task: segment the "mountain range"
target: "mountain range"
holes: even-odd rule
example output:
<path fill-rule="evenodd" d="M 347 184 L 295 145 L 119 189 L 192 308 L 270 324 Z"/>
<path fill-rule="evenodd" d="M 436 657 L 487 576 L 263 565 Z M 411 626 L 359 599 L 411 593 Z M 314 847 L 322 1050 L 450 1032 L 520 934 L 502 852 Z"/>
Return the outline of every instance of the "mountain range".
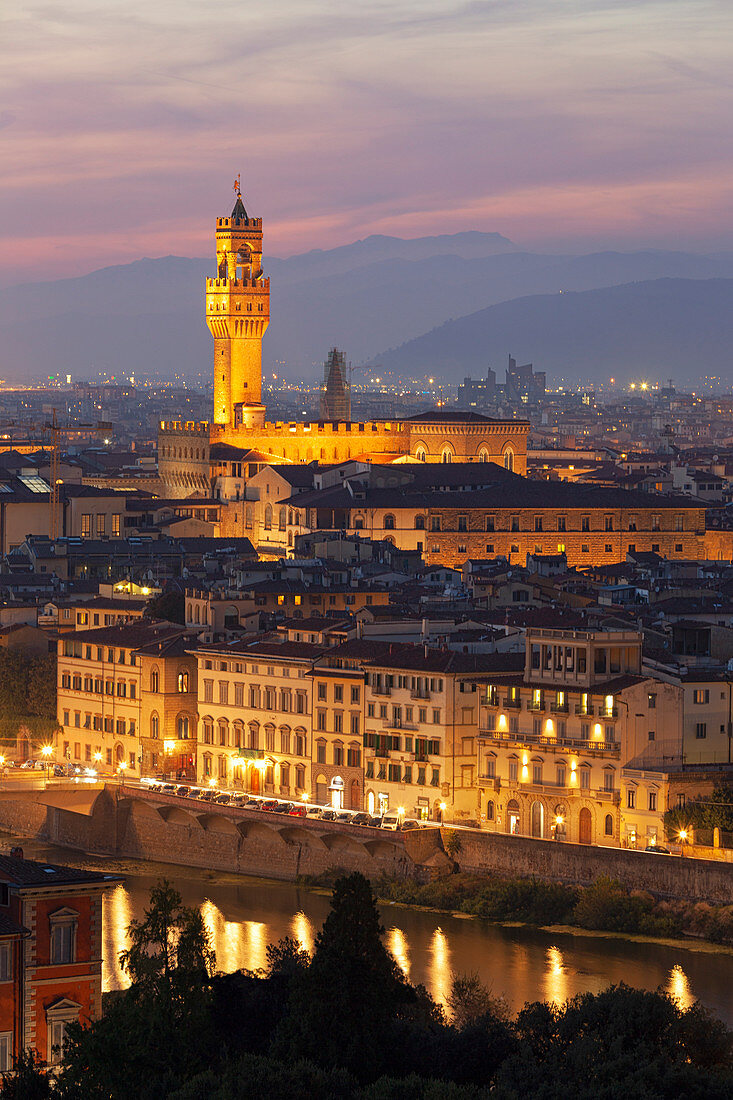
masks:
<path fill-rule="evenodd" d="M 450 380 L 504 366 L 508 351 L 548 372 L 549 378 L 572 377 L 600 380 L 612 373 L 621 379 L 645 373 L 674 377 L 677 382 L 696 379 L 710 368 L 721 374 L 730 362 L 733 279 L 733 255 L 658 251 L 602 252 L 579 256 L 526 253 L 498 234 L 471 232 L 409 240 L 378 235 L 338 248 L 264 261 L 271 280 L 271 323 L 264 341 L 264 368 L 296 378 L 315 378 L 330 346 L 339 345 L 354 364 L 374 362 L 407 376 L 431 373 Z M 104 370 L 111 374 L 208 375 L 212 349 L 203 310 L 203 279 L 213 271 L 213 260 L 170 256 L 105 268 L 77 278 L 12 287 L 0 291 L 0 375 L 10 382 L 60 372 L 84 379 Z"/>

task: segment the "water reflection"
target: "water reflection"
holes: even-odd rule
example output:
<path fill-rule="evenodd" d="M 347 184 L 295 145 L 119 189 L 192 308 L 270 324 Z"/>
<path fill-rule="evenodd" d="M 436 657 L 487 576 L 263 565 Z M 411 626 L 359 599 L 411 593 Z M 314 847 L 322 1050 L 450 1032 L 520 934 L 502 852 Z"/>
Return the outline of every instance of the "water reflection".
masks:
<path fill-rule="evenodd" d="M 267 925 L 261 922 L 247 920 L 244 924 L 245 936 L 245 950 L 246 960 L 243 965 L 247 969 L 255 970 L 260 969 L 264 970 L 267 966 L 266 950 L 269 942 L 268 929 Z"/>
<path fill-rule="evenodd" d="M 445 1003 L 451 991 L 452 977 L 450 963 L 450 951 L 446 937 L 441 927 L 437 927 L 433 934 L 430 947 L 429 981 L 428 986 L 430 992 L 435 1000 Z"/>
<path fill-rule="evenodd" d="M 562 952 L 556 946 L 548 947 L 546 954 L 547 960 L 547 967 L 544 984 L 544 1000 L 560 1005 L 568 999 L 568 984 L 566 970 Z"/>
<path fill-rule="evenodd" d="M 695 998 L 691 990 L 690 984 L 687 976 L 679 964 L 675 964 L 670 971 L 668 980 L 666 990 L 677 1002 L 680 1008 L 684 1010 L 688 1008 L 695 1002 Z"/>
<path fill-rule="evenodd" d="M 301 950 L 313 953 L 315 938 L 313 924 L 302 910 L 301 910 L 293 916 L 291 935 L 297 942 Z"/>
<path fill-rule="evenodd" d="M 103 932 L 102 986 L 104 991 L 115 988 L 127 988 L 130 983 L 129 978 L 119 965 L 119 954 L 128 946 L 127 929 L 133 917 L 130 895 L 126 887 L 121 883 L 105 896 L 103 903 Z"/>
<path fill-rule="evenodd" d="M 397 927 L 394 908 L 384 906 L 381 921 L 389 929 L 384 942 L 410 981 L 424 983 L 435 1000 L 446 1002 L 454 974 L 476 973 L 496 996 L 504 996 L 514 1012 L 533 1000 L 561 1001 L 587 991 L 597 992 L 620 982 L 651 990 L 663 987 L 685 1008 L 697 998 L 728 1023 L 733 1025 L 733 957 L 726 953 L 706 953 L 649 943 L 542 932 L 536 929 L 498 926 L 441 915 L 438 928 L 434 914 L 401 909 Z M 119 868 L 126 880 L 105 898 L 103 929 L 103 990 L 118 989 L 128 984 L 118 965 L 118 955 L 126 945 L 126 927 L 133 918 L 142 919 L 151 889 L 164 873 L 173 881 L 185 905 L 200 907 L 216 953 L 217 970 L 265 969 L 267 946 L 291 935 L 301 947 L 312 951 L 316 935 L 330 911 L 328 897 L 287 884 L 212 875 L 206 871 L 148 868 L 137 872 L 127 863 Z M 61 863 L 64 853 L 47 848 L 45 858 Z"/>
<path fill-rule="evenodd" d="M 410 964 L 407 941 L 403 931 L 399 928 L 395 926 L 387 931 L 387 946 L 404 975 L 408 980 L 410 975 Z"/>

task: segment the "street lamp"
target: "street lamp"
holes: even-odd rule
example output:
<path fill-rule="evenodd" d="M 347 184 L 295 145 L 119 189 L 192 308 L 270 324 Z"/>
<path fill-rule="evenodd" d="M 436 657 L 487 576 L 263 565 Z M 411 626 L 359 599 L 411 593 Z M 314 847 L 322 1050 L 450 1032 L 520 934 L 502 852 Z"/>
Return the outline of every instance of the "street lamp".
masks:
<path fill-rule="evenodd" d="M 440 815 L 440 824 L 443 825 L 444 814 L 447 808 L 445 802 L 441 802 L 439 805 Z"/>
<path fill-rule="evenodd" d="M 51 745 L 44 745 L 41 750 L 42 757 L 45 757 L 47 777 L 47 783 L 50 776 L 50 757 L 53 753 L 53 749 Z"/>
<path fill-rule="evenodd" d="M 120 761 L 118 765 L 118 771 L 120 786 L 124 781 L 124 773 L 126 769 L 127 765 L 124 761 Z"/>

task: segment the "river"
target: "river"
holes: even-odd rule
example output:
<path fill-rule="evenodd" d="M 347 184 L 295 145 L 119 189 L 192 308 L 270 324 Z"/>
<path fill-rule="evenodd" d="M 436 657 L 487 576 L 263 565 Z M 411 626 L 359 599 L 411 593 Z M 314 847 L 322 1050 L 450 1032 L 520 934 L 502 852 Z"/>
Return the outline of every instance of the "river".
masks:
<path fill-rule="evenodd" d="M 651 990 L 661 989 L 673 994 L 684 1008 L 698 999 L 733 1028 L 733 953 L 602 936 L 493 925 L 477 920 L 387 905 L 380 907 L 386 944 L 410 981 L 424 984 L 436 1000 L 445 1001 L 454 974 L 474 972 L 515 1010 L 533 1000 L 563 1001 L 583 991 L 597 992 L 619 981 Z M 117 989 L 127 984 L 116 959 L 126 944 L 126 929 L 132 918 L 141 918 L 153 884 L 164 876 L 171 880 L 188 906 L 200 906 L 215 949 L 218 969 L 229 972 L 239 968 L 256 969 L 266 966 L 266 946 L 289 934 L 309 950 L 329 910 L 329 899 L 323 894 L 294 885 L 190 868 L 122 860 L 103 860 L 19 838 L 27 857 L 117 872 L 124 876 L 124 883 L 110 891 L 104 903 L 103 938 L 103 990 Z"/>

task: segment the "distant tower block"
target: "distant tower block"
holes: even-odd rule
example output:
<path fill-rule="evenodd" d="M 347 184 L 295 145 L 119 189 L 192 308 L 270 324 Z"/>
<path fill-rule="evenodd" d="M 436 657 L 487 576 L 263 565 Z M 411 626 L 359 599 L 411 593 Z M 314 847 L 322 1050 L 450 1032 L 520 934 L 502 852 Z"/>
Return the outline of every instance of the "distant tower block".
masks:
<path fill-rule="evenodd" d="M 264 425 L 265 409 L 261 402 L 261 369 L 262 339 L 269 323 L 269 279 L 262 274 L 262 218 L 249 218 L 242 201 L 238 181 L 235 185 L 237 199 L 230 218 L 217 218 L 216 233 L 217 277 L 206 280 L 206 319 L 214 340 L 214 423 L 220 425 L 258 427 Z"/>
<path fill-rule="evenodd" d="M 346 378 L 346 365 L 344 353 L 333 347 L 330 352 L 324 364 L 324 380 L 321 388 L 320 409 L 321 420 L 349 422 L 351 418 L 350 388 Z"/>

